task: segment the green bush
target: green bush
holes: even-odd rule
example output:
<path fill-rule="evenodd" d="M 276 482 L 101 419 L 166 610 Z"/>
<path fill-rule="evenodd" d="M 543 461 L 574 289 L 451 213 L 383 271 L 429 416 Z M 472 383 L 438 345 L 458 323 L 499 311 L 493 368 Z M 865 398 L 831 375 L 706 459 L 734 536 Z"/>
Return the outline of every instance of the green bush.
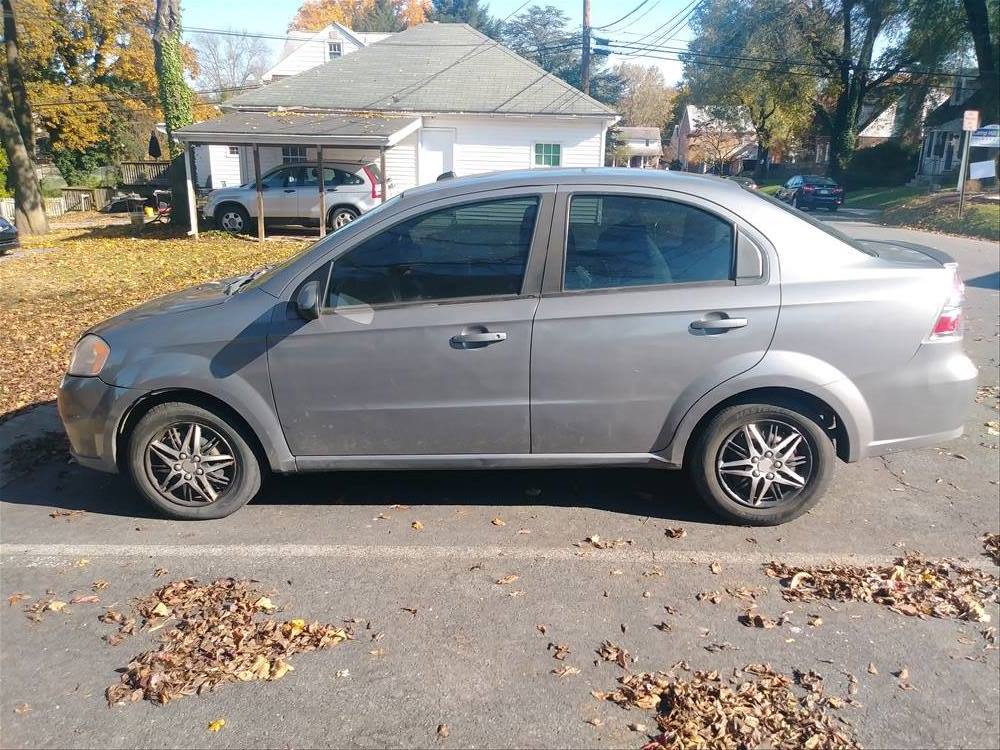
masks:
<path fill-rule="evenodd" d="M 8 163 L 4 149 L 0 148 L 0 199 L 10 197 L 13 195 L 13 191 L 8 188 L 7 181 L 7 171 Z"/>
<path fill-rule="evenodd" d="M 106 148 L 100 145 L 81 150 L 75 150 L 53 149 L 52 154 L 53 161 L 67 183 L 71 186 L 82 185 L 90 175 L 109 163 L 109 159 Z"/>
<path fill-rule="evenodd" d="M 848 191 L 866 187 L 902 185 L 912 178 L 916 170 L 917 156 L 917 148 L 906 146 L 896 141 L 887 141 L 871 147 L 856 150 L 844 174 L 843 180 Z"/>

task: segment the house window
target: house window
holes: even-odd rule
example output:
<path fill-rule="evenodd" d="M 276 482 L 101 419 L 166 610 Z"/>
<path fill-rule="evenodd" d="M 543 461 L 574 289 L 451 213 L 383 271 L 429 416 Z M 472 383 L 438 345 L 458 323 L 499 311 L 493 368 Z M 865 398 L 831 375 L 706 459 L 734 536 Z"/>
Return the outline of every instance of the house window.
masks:
<path fill-rule="evenodd" d="M 286 164 L 301 163 L 306 161 L 306 148 L 302 146 L 282 146 L 282 162 Z"/>
<path fill-rule="evenodd" d="M 533 164 L 537 167 L 557 167 L 561 165 L 561 144 L 536 143 L 534 146 L 534 157 Z"/>
<path fill-rule="evenodd" d="M 234 156 L 238 156 L 240 152 L 238 146 L 229 146 L 228 149 L 228 154 Z"/>
<path fill-rule="evenodd" d="M 343 56 L 342 42 L 336 41 L 328 42 L 328 55 L 330 59 L 338 58 Z"/>

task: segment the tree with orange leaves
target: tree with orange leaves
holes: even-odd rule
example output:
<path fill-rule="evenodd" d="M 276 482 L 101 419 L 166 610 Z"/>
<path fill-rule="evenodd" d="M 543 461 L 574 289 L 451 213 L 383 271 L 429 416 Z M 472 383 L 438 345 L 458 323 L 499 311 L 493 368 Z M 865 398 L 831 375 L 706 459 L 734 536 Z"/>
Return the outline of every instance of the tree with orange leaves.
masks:
<path fill-rule="evenodd" d="M 432 8 L 430 0 L 305 0 L 288 27 L 288 31 L 317 31 L 335 22 L 356 30 L 379 31 L 395 31 L 425 22 Z"/>

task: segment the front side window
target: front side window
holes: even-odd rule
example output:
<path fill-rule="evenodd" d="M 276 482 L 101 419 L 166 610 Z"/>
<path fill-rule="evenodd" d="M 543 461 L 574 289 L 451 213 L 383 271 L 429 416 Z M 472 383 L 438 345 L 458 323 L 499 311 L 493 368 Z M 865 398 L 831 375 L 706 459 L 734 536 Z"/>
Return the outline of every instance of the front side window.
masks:
<path fill-rule="evenodd" d="M 306 162 L 306 148 L 301 146 L 282 146 L 282 160 L 285 164 Z"/>
<path fill-rule="evenodd" d="M 538 197 L 530 196 L 452 206 L 408 219 L 372 237 L 336 260 L 331 273 L 327 294 L 327 307 L 339 307 L 361 304 L 372 305 L 470 297 L 515 295 L 520 293 L 538 209 Z"/>
<path fill-rule="evenodd" d="M 581 290 L 678 283 L 732 280 L 734 231 L 730 223 L 711 213 L 689 205 L 661 199 L 621 195 L 576 195 L 571 200 L 567 239 L 564 290 Z"/>
<path fill-rule="evenodd" d="M 557 167 L 561 165 L 561 146 L 557 144 L 536 143 L 534 146 L 534 166 L 551 167 Z"/>
<path fill-rule="evenodd" d="M 271 173 L 262 179 L 262 186 L 265 188 L 284 188 L 289 177 L 289 169 L 280 169 Z"/>

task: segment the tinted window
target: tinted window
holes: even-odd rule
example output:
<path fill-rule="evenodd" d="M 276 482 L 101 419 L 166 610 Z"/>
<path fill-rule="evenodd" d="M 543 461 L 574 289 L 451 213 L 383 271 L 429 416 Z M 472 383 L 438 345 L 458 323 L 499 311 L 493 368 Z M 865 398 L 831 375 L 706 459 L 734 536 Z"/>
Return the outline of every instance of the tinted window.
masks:
<path fill-rule="evenodd" d="M 532 197 L 500 200 L 455 206 L 414 217 L 378 234 L 335 261 L 328 290 L 327 305 L 333 307 L 363 303 L 372 305 L 387 303 L 493 295 L 512 295 L 520 292 L 538 207 L 538 198 Z"/>
<path fill-rule="evenodd" d="M 284 187 L 288 174 L 288 169 L 280 169 L 263 178 L 262 181 L 262 186 L 269 188 L 277 188 Z M 248 184 L 254 184 L 253 182 Z"/>
<path fill-rule="evenodd" d="M 324 167 L 324 177 L 325 187 L 334 187 L 342 185 L 358 185 L 363 184 L 363 180 L 356 175 L 343 170 L 329 167 Z M 302 184 L 307 187 L 316 187 L 318 190 L 318 167 L 307 167 L 305 180 Z"/>
<path fill-rule="evenodd" d="M 564 289 L 573 290 L 703 281 L 727 280 L 732 277 L 733 253 L 733 227 L 712 213 L 683 204 L 660 199 L 613 195 L 597 196 L 586 195 L 572 197 L 567 242 Z"/>
<path fill-rule="evenodd" d="M 823 186 L 836 186 L 837 183 L 833 180 L 827 177 L 821 176 L 807 176 L 801 179 L 805 184 Z"/>

